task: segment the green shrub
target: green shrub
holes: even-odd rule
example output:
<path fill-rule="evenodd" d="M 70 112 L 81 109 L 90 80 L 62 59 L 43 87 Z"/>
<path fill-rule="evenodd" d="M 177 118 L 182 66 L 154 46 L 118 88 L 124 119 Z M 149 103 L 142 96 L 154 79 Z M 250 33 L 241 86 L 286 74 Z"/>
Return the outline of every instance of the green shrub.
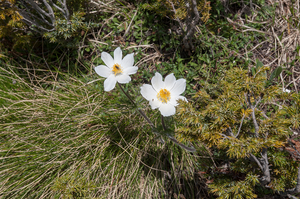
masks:
<path fill-rule="evenodd" d="M 15 47 L 23 47 L 30 42 L 30 36 L 27 35 L 24 31 L 25 25 L 22 21 L 22 16 L 17 12 L 17 8 L 15 6 L 15 0 L 2 1 L 2 0 L 0 2 L 0 40 L 1 40 L 0 44 L 0 48 L 3 49 L 5 48 L 10 50 L 14 48 Z"/>
<path fill-rule="evenodd" d="M 193 103 L 187 103 L 181 102 L 179 109 L 180 112 L 179 117 L 185 125 L 178 128 L 178 136 L 183 139 L 194 140 L 198 140 L 204 143 L 217 153 L 218 158 L 221 159 L 220 164 L 230 165 L 228 169 L 221 174 L 213 174 L 214 182 L 209 186 L 212 192 L 221 198 L 256 198 L 256 186 L 268 187 L 275 191 L 284 191 L 288 189 L 294 188 L 296 184 L 298 163 L 291 159 L 287 151 L 282 151 L 291 133 L 289 127 L 297 128 L 299 119 L 299 96 L 295 94 L 290 95 L 277 85 L 270 85 L 270 81 L 278 71 L 273 72 L 269 81 L 267 78 L 267 73 L 268 67 L 260 66 L 262 65 L 259 61 L 257 66 L 251 75 L 246 69 L 234 68 L 227 71 L 225 76 L 221 78 L 218 84 L 206 85 L 195 95 Z M 232 177 L 237 175 L 242 177 L 237 180 Z"/>

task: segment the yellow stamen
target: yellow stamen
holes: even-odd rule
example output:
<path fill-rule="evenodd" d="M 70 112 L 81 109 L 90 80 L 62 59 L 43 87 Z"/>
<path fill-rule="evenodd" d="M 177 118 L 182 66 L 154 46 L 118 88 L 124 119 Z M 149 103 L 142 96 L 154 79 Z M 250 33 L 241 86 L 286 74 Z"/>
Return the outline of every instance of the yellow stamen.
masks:
<path fill-rule="evenodd" d="M 118 65 L 117 63 L 113 65 L 112 70 L 112 71 L 114 74 L 116 76 L 123 73 L 123 72 L 119 64 Z"/>
<path fill-rule="evenodd" d="M 170 93 L 167 89 L 161 89 L 157 95 L 158 100 L 159 100 L 163 103 L 167 103 L 171 98 Z"/>

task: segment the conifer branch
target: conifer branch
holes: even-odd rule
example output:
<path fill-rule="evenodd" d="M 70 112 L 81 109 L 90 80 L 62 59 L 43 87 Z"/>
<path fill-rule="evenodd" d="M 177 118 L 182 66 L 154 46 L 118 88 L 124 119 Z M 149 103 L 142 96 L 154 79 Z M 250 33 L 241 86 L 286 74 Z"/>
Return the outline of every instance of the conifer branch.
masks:
<path fill-rule="evenodd" d="M 226 133 L 230 134 L 228 135 L 232 137 L 229 137 L 226 135 L 222 133 L 221 134 L 224 138 L 231 139 L 236 138 L 233 133 L 231 127 L 230 127 L 226 129 L 225 133 Z"/>
<path fill-rule="evenodd" d="M 188 147 L 178 141 L 172 136 L 168 135 L 169 138 L 172 142 L 186 150 L 190 152 L 195 152 L 196 151 L 194 147 Z"/>
<path fill-rule="evenodd" d="M 264 175 L 261 179 L 263 185 L 264 185 L 268 184 L 271 180 L 271 176 L 269 166 L 267 151 L 267 148 L 263 148 L 262 153 L 261 151 L 261 156 L 262 156 L 261 160 L 263 167 L 263 171 Z"/>
<path fill-rule="evenodd" d="M 235 137 L 232 131 L 231 127 L 230 126 L 227 130 L 230 136 Z"/>
<path fill-rule="evenodd" d="M 31 0 L 18 0 L 18 4 L 14 5 L 18 10 L 18 11 L 23 18 L 22 20 L 28 25 L 30 26 L 34 26 L 35 28 L 34 30 L 38 32 L 50 32 L 54 30 L 55 30 L 55 13 L 53 9 L 54 8 L 61 12 L 66 20 L 69 20 L 70 16 L 69 17 L 69 12 L 66 4 L 66 0 L 58 0 L 56 1 L 60 3 L 60 6 L 53 2 L 53 0 L 42 0 L 38 2 Z"/>
<path fill-rule="evenodd" d="M 169 0 L 167 0 L 170 5 L 171 5 L 172 9 L 171 11 L 175 14 L 174 15 L 176 18 L 175 19 L 179 24 L 182 30 L 184 31 L 184 25 L 183 24 L 178 17 L 176 17 L 176 9 L 174 6 L 173 2 L 172 2 Z"/>
<path fill-rule="evenodd" d="M 251 153 L 249 154 L 250 156 L 250 160 L 255 161 L 262 171 L 263 171 L 263 167 L 257 157 L 255 156 Z"/>
<path fill-rule="evenodd" d="M 227 139 L 234 139 L 230 137 L 229 137 L 226 135 L 221 133 L 222 136 Z"/>
<path fill-rule="evenodd" d="M 244 113 L 239 127 L 239 128 L 237 133 L 235 137 L 237 138 L 241 130 L 242 126 L 245 116 L 245 115 Z"/>
<path fill-rule="evenodd" d="M 40 23 L 41 22 L 36 21 L 33 17 L 31 18 L 30 16 L 34 16 L 32 14 L 22 10 L 18 12 L 20 13 L 19 14 L 23 17 L 22 21 L 28 25 L 30 25 L 28 26 L 34 25 L 38 28 L 34 30 L 38 32 L 47 32 L 55 30 L 54 28 L 50 29 L 50 30 L 46 28 L 43 27 Z M 45 19 L 45 23 L 49 24 L 48 23 L 48 21 L 47 23 Z"/>
<path fill-rule="evenodd" d="M 255 129 L 255 135 L 258 139 L 258 134 L 259 128 L 255 115 L 255 107 L 253 106 L 251 106 L 252 111 L 251 114 L 253 121 Z"/>
<path fill-rule="evenodd" d="M 51 1 L 49 3 L 54 6 L 54 7 L 62 12 L 66 20 L 69 20 L 69 12 L 67 8 L 66 1 L 67 0 L 63 0 L 65 1 L 63 2 L 60 0 L 57 1 L 63 6 L 61 7 L 60 7 Z"/>
<path fill-rule="evenodd" d="M 263 175 L 260 180 L 263 185 L 264 185 L 268 184 L 271 180 L 271 176 L 270 172 L 268 159 L 267 152 L 267 148 L 263 148 L 262 152 L 261 153 L 262 158 L 259 159 L 251 153 L 250 156 L 250 160 L 255 161 L 263 173 Z"/>
<path fill-rule="evenodd" d="M 264 185 L 268 184 L 271 180 L 271 176 L 270 172 L 268 159 L 267 152 L 267 148 L 263 148 L 261 154 L 262 158 L 259 159 L 252 154 L 250 154 L 251 159 L 255 161 L 258 165 L 263 173 L 263 175 L 260 181 Z M 248 90 L 247 95 L 245 92 L 245 97 L 248 105 L 252 110 L 251 115 L 253 122 L 255 130 L 255 137 L 258 138 L 259 136 L 258 131 L 259 133 L 259 127 L 255 114 L 255 110 L 259 103 L 261 102 L 262 98 L 260 97 L 256 100 L 254 95 L 255 104 L 254 105 L 251 103 L 250 94 Z M 241 129 L 241 126 L 240 127 Z"/>
<path fill-rule="evenodd" d="M 258 100 L 255 100 L 255 105 L 252 105 L 250 97 L 249 90 L 247 94 L 245 92 L 245 97 L 248 104 L 248 108 L 249 106 L 252 110 L 251 114 L 253 122 L 255 129 L 255 135 L 258 139 L 259 135 L 258 134 L 259 128 L 259 126 L 257 122 L 255 114 L 255 110 L 257 106 L 260 102 L 262 99 L 260 96 Z"/>

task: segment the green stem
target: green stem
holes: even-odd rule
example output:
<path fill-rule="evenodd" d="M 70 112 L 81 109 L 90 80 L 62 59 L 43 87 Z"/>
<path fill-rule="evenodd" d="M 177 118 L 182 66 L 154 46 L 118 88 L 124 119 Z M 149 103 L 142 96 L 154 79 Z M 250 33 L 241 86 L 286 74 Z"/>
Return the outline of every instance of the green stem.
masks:
<path fill-rule="evenodd" d="M 154 124 L 150 121 L 150 119 L 146 116 L 144 112 L 138 108 L 139 113 L 142 115 L 152 128 L 155 128 Z M 122 84 L 118 83 L 119 87 L 121 90 L 127 97 L 131 102 L 133 104 L 136 106 L 136 104 L 129 95 L 129 94 L 125 92 L 125 91 L 121 85 Z"/>
<path fill-rule="evenodd" d="M 162 116 L 161 114 L 161 120 L 164 131 L 168 130 L 167 129 L 165 125 L 164 118 L 163 114 Z"/>
<path fill-rule="evenodd" d="M 195 148 L 191 147 L 188 147 L 183 144 L 182 144 L 178 141 L 172 136 L 167 133 L 167 135 L 171 141 L 184 149 L 190 152 L 194 152 L 196 151 Z M 163 114 L 162 116 L 161 114 L 161 120 L 164 131 L 168 130 L 167 129 L 165 125 L 164 118 Z"/>

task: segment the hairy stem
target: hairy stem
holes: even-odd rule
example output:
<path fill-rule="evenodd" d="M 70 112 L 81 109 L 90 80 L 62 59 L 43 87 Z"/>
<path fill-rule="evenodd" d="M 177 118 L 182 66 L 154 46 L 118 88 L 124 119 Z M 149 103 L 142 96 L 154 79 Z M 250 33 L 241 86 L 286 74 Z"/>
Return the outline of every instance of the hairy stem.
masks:
<path fill-rule="evenodd" d="M 167 133 L 168 138 L 174 143 L 184 149 L 190 152 L 194 152 L 196 151 L 194 147 L 188 147 L 176 140 L 177 139 L 172 136 L 168 134 Z M 161 117 L 162 125 L 165 132 L 167 129 L 165 125 L 164 118 L 164 117 L 162 114 Z"/>
<path fill-rule="evenodd" d="M 164 118 L 163 114 L 162 116 L 161 114 L 161 120 L 164 131 L 168 130 L 167 129 L 165 125 Z"/>
<path fill-rule="evenodd" d="M 150 120 L 141 109 L 138 109 L 139 113 L 142 115 L 152 128 L 155 128 L 154 124 L 150 121 Z M 129 95 L 123 88 L 119 82 L 118 85 L 121 90 L 127 97 L 131 102 L 133 104 L 136 106 L 136 104 Z"/>

